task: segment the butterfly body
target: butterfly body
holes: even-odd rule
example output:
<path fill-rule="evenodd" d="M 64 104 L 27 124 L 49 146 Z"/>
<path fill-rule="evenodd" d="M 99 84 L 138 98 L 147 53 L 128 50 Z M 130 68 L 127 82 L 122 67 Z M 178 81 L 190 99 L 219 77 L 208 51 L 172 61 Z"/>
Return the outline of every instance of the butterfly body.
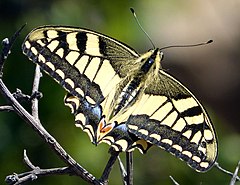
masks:
<path fill-rule="evenodd" d="M 158 48 L 150 50 L 144 54 L 140 55 L 130 47 L 110 37 L 90 30 L 79 28 L 60 26 L 44 26 L 33 30 L 27 37 L 23 45 L 23 52 L 34 62 L 40 65 L 42 69 L 67 90 L 68 93 L 64 100 L 65 104 L 70 107 L 75 117 L 76 126 L 79 127 L 88 134 L 91 141 L 95 144 L 103 142 L 107 143 L 117 151 L 131 151 L 137 148 L 144 154 L 153 144 L 160 147 L 187 162 L 188 165 L 198 171 L 207 171 L 214 163 L 217 156 L 217 141 L 215 132 L 212 124 L 204 108 L 192 93 L 176 79 L 161 69 L 162 52 Z"/>

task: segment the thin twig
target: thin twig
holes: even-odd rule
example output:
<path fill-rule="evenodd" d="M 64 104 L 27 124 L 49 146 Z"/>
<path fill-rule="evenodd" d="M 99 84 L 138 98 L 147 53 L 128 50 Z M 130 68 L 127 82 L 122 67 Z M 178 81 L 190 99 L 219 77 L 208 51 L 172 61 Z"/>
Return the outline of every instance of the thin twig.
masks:
<path fill-rule="evenodd" d="M 230 184 L 231 185 L 235 185 L 238 175 L 240 165 L 240 161 L 239 161 L 234 173 L 233 174 Z"/>
<path fill-rule="evenodd" d="M 41 74 L 39 65 L 36 65 L 34 79 L 32 90 L 32 95 L 36 93 L 37 92 L 38 92 L 40 82 Z M 36 97 L 32 99 L 32 113 L 33 117 L 37 120 L 39 120 L 38 109 L 38 100 Z"/>
<path fill-rule="evenodd" d="M 75 175 L 73 172 L 72 174 L 73 170 L 69 167 L 65 167 L 46 169 L 41 169 L 38 167 L 34 166 L 28 157 L 26 153 L 26 150 L 24 150 L 24 161 L 31 170 L 32 171 L 22 173 L 20 174 L 15 173 L 6 177 L 5 182 L 12 185 L 16 185 L 21 184 L 25 182 L 36 180 L 37 178 L 42 176 L 57 175 L 67 175 L 65 174 L 71 175 Z"/>
<path fill-rule="evenodd" d="M 6 112 L 14 111 L 13 107 L 9 105 L 2 105 L 4 106 L 0 106 L 0 112 L 3 111 L 8 111 Z"/>
<path fill-rule="evenodd" d="M 171 176 L 169 176 L 171 180 L 172 180 L 175 185 L 181 185 Z"/>
<path fill-rule="evenodd" d="M 127 185 L 127 180 L 126 182 L 127 174 L 127 173 L 123 164 L 119 156 L 118 157 L 118 161 L 121 173 L 123 182 L 124 185 Z"/>
<path fill-rule="evenodd" d="M 0 77 L 2 77 L 3 73 L 3 71 L 2 73 L 3 69 L 4 63 L 11 51 L 12 46 L 16 39 L 19 35 L 22 30 L 25 26 L 27 24 L 24 24 L 19 30 L 14 33 L 14 34 L 10 39 L 6 38 L 2 41 L 2 45 L 3 45 L 2 51 L 0 55 Z"/>
<path fill-rule="evenodd" d="M 231 172 L 227 170 L 226 170 L 219 165 L 219 163 L 215 162 L 215 166 L 221 171 L 231 176 L 232 177 L 235 175 Z M 240 181 L 240 180 L 239 176 L 236 176 L 236 180 Z"/>
<path fill-rule="evenodd" d="M 133 152 L 126 152 L 126 161 L 127 177 L 127 185 L 133 185 Z"/>
<path fill-rule="evenodd" d="M 100 180 L 104 185 L 108 184 L 108 181 L 109 175 L 111 171 L 113 166 L 119 155 L 119 152 L 114 151 L 110 149 L 109 153 L 111 154 L 111 155 L 105 168 L 100 179 Z"/>

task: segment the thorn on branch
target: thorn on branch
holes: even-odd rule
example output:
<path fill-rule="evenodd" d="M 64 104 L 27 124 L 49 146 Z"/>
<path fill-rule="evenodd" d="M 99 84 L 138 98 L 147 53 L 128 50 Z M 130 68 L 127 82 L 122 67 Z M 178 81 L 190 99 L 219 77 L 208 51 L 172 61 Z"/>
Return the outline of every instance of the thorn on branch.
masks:
<path fill-rule="evenodd" d="M 2 78 L 3 73 L 3 69 L 4 63 L 11 51 L 11 49 L 16 39 L 19 35 L 22 30 L 25 26 L 27 24 L 24 24 L 19 30 L 15 32 L 13 36 L 9 39 L 7 38 L 3 39 L 2 44 L 3 46 L 0 57 L 0 78 Z"/>

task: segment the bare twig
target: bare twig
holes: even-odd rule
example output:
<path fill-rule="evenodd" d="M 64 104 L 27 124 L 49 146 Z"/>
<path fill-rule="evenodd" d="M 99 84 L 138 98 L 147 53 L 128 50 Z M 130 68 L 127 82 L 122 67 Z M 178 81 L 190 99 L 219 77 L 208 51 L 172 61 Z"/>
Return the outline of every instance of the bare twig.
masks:
<path fill-rule="evenodd" d="M 2 51 L 0 55 L 0 78 L 3 75 L 2 72 L 4 64 L 5 61 L 10 53 L 11 47 L 12 49 L 13 44 L 18 36 L 19 36 L 20 33 L 25 26 L 26 24 L 24 25 L 16 32 L 15 33 L 11 38 L 10 40 L 7 38 L 5 38 L 2 42 L 3 46 Z"/>
<path fill-rule="evenodd" d="M 127 173 L 123 164 L 119 156 L 118 157 L 118 161 L 121 173 L 123 182 L 124 185 L 127 185 L 127 180 L 126 182 L 127 174 Z"/>
<path fill-rule="evenodd" d="M 13 107 L 9 105 L 2 105 L 4 106 L 0 106 L 0 112 L 3 111 L 8 111 L 6 112 L 14 111 Z"/>
<path fill-rule="evenodd" d="M 171 176 L 169 176 L 172 181 L 173 181 L 174 185 L 181 185 Z"/>
<path fill-rule="evenodd" d="M 127 180 L 127 185 L 133 185 L 133 152 L 126 152 L 126 165 L 127 173 L 127 177 L 126 182 Z"/>
<path fill-rule="evenodd" d="M 239 178 L 238 175 L 240 165 L 240 161 L 239 161 L 234 173 L 233 174 L 230 184 L 230 185 L 234 185 L 236 183 L 237 177 Z M 238 179 L 238 180 L 239 180 L 239 179 Z"/>
<path fill-rule="evenodd" d="M 32 95 L 33 95 L 37 92 L 38 92 L 40 81 L 41 76 L 42 76 L 41 74 L 39 65 L 36 65 L 35 72 L 34 80 L 32 90 Z M 38 109 L 38 98 L 34 97 L 36 98 L 32 98 L 32 113 L 33 117 L 37 120 L 39 120 Z"/>
<path fill-rule="evenodd" d="M 65 167 L 46 169 L 40 169 L 40 168 L 33 165 L 29 159 L 26 153 L 26 150 L 24 150 L 24 161 L 31 170 L 32 171 L 22 173 L 20 174 L 15 173 L 6 177 L 5 181 L 9 184 L 14 185 L 22 184 L 22 183 L 35 180 L 39 177 L 43 176 L 56 175 L 76 175 L 72 173 L 74 171 L 69 167 Z"/>
<path fill-rule="evenodd" d="M 119 152 L 118 152 L 111 150 L 111 147 L 109 153 L 111 154 L 110 159 L 109 159 L 107 164 L 104 170 L 100 179 L 100 180 L 104 185 L 108 184 L 108 178 L 113 166 L 119 155 Z"/>
<path fill-rule="evenodd" d="M 232 177 L 235 175 L 231 172 L 227 170 L 226 170 L 219 165 L 219 163 L 215 162 L 215 165 L 218 169 L 226 174 L 230 175 Z M 236 175 L 235 177 L 237 181 L 240 181 L 240 180 L 239 176 Z"/>

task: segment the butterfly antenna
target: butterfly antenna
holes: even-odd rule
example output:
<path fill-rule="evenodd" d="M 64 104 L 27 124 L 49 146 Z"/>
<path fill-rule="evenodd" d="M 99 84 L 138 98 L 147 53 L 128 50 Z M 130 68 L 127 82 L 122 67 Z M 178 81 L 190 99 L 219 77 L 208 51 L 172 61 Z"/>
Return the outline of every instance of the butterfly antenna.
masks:
<path fill-rule="evenodd" d="M 205 45 L 209 44 L 213 42 L 213 40 L 209 40 L 206 42 L 195 44 L 181 45 L 172 45 L 160 48 L 160 50 L 171 48 L 182 47 L 193 47 Z"/>
<path fill-rule="evenodd" d="M 137 23 L 141 30 L 142 30 L 149 40 L 153 47 L 154 49 L 155 47 L 155 46 L 153 42 L 148 34 L 143 28 L 140 23 L 135 12 L 133 8 L 130 8 L 131 11 Z"/>

